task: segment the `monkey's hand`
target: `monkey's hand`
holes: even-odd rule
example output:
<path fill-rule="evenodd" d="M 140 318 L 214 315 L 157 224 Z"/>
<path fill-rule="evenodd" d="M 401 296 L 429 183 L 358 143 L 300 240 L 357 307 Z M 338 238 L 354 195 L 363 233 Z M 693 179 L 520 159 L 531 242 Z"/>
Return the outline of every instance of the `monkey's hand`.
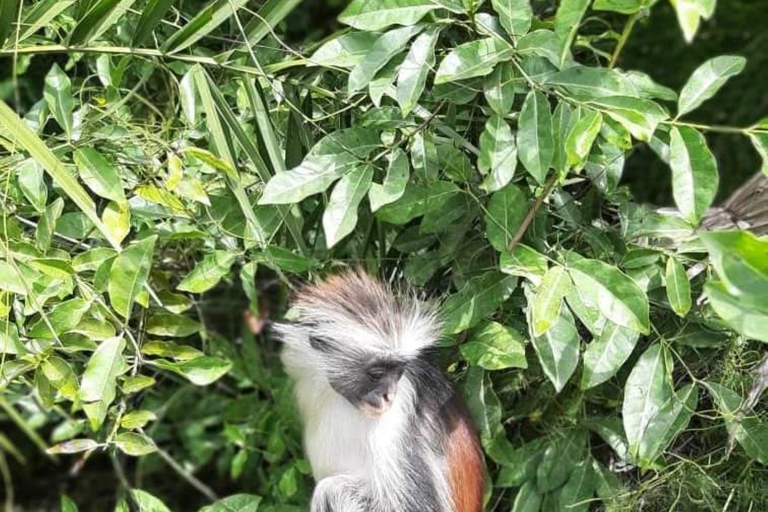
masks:
<path fill-rule="evenodd" d="M 310 512 L 367 512 L 369 500 L 363 483 L 357 478 L 347 475 L 337 475 L 327 477 L 318 482 L 313 493 Z"/>

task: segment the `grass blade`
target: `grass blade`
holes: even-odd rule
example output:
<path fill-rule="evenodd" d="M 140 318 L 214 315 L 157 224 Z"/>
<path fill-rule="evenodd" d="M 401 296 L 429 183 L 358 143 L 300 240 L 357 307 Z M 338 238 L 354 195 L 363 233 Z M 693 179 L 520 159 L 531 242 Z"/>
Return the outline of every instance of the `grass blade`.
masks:
<path fill-rule="evenodd" d="M 136 28 L 132 42 L 132 46 L 141 46 L 152 33 L 152 32 L 162 20 L 164 16 L 173 4 L 173 0 L 151 0 L 143 11 Z"/>

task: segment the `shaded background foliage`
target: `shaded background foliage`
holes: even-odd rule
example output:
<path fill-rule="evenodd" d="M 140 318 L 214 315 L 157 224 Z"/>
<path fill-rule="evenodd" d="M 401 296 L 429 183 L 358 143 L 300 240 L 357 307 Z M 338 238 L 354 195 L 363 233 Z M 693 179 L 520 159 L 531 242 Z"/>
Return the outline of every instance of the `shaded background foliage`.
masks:
<path fill-rule="evenodd" d="M 222 193 L 222 174 L 229 170 L 214 154 L 178 152 L 209 190 L 214 207 L 200 216 L 201 238 L 163 235 L 156 251 L 152 283 L 171 291 L 215 248 L 239 254 L 203 295 L 191 293 L 188 314 L 200 322 L 198 337 L 182 341 L 232 365 L 227 376 L 204 387 L 190 385 L 183 375 L 157 370 L 157 385 L 123 403 L 128 410 L 152 411 L 156 417 L 143 431 L 162 451 L 136 459 L 122 455 L 114 446 L 86 456 L 61 456 L 53 463 L 34 441 L 51 444 L 73 437 L 89 437 L 80 413 L 76 422 L 67 422 L 61 400 L 51 412 L 42 407 L 35 379 L 23 379 L 6 389 L 2 431 L 22 458 L 6 455 L 20 510 L 54 509 L 61 493 L 68 494 L 84 510 L 111 510 L 124 485 L 152 492 L 174 510 L 195 510 L 217 496 L 247 493 L 263 496 L 262 508 L 276 512 L 304 510 L 311 487 L 307 463 L 302 460 L 298 426 L 291 405 L 289 385 L 279 369 L 274 342 L 262 335 L 252 336 L 241 316 L 247 308 L 281 317 L 290 284 L 358 259 L 367 261 L 372 270 L 390 273 L 404 263 L 378 255 L 372 228 L 365 237 L 355 233 L 338 251 L 328 252 L 309 227 L 303 232 L 319 246 L 311 259 L 298 258 L 294 253 L 263 253 L 248 247 L 242 215 L 233 220 L 223 206 L 234 202 L 230 193 Z M 625 383 L 640 357 L 655 341 L 644 337 L 615 377 L 596 389 L 586 391 L 571 383 L 558 395 L 527 342 L 527 371 L 472 372 L 476 357 L 451 347 L 438 354 L 438 362 L 459 380 L 478 416 L 503 414 L 505 432 L 516 452 L 504 454 L 491 442 L 486 447 L 495 484 L 488 510 L 510 510 L 522 481 L 514 467 L 527 467 L 524 456 L 550 448 L 550 463 L 568 456 L 568 445 L 581 443 L 588 427 L 591 457 L 573 461 L 582 471 L 592 458 L 610 470 L 612 489 L 597 489 L 609 497 L 592 509 L 619 510 L 721 510 L 727 502 L 735 511 L 768 509 L 764 488 L 765 467 L 738 447 L 725 458 L 733 443 L 723 427 L 723 410 L 699 388 L 700 403 L 690 425 L 675 440 L 661 462 L 639 470 L 630 458 L 620 457 L 622 431 L 619 414 Z M 768 6 L 763 2 L 719 0 L 716 15 L 703 25 L 693 45 L 683 42 L 672 7 L 661 1 L 636 27 L 622 55 L 619 67 L 645 71 L 659 83 L 679 91 L 699 64 L 718 54 L 740 54 L 748 58 L 747 68 L 690 117 L 697 122 L 749 127 L 768 111 L 766 32 L 755 20 L 768 19 Z M 191 67 L 180 62 L 147 59 L 133 61 L 126 74 L 136 83 L 144 76 L 140 91 L 154 108 L 137 101 L 130 105 L 132 116 L 115 116 L 115 124 L 127 130 L 112 143 L 100 133 L 94 138 L 113 158 L 134 158 L 146 167 L 138 182 L 161 184 L 142 152 L 161 154 L 179 137 L 209 148 L 210 127 L 181 127 L 177 88 L 167 77 L 184 75 Z M 79 101 L 112 104 L 121 96 L 103 96 L 103 86 L 92 84 L 97 54 L 71 60 L 69 54 L 34 54 L 18 59 L 18 78 L 12 79 L 12 58 L 0 60 L 0 97 L 23 116 L 43 97 L 44 81 L 55 63 L 74 81 L 73 93 Z M 677 383 L 691 376 L 732 388 L 743 396 L 753 383 L 750 371 L 762 358 L 762 344 L 725 334 L 693 346 L 677 346 L 687 367 L 677 364 L 671 381 Z M 344 27 L 335 19 L 348 2 L 305 1 L 277 26 L 283 42 L 303 55 L 310 55 L 329 34 Z M 329 101 L 320 94 L 327 84 L 301 68 L 287 71 L 282 91 L 264 93 L 270 103 L 284 98 L 308 112 L 342 113 L 322 120 L 324 129 L 343 128 L 360 119 L 339 97 Z M 645 145 L 633 147 L 621 178 L 639 202 L 673 205 L 670 169 Z M 719 197 L 724 197 L 759 169 L 760 159 L 743 135 L 713 133 L 706 136 L 721 168 Z M 287 134 L 286 166 L 295 167 L 322 134 L 295 128 L 302 119 L 283 103 L 273 103 L 272 120 L 281 138 Z M 454 277 L 445 272 L 419 282 L 432 295 L 443 296 L 458 289 L 475 273 L 497 263 L 485 246 L 476 261 L 468 254 Z M 216 55 L 240 39 L 237 25 L 231 20 L 191 48 L 194 56 Z M 207 70 L 229 104 L 240 113 L 248 110 L 239 75 L 213 67 Z M 531 299 L 518 290 L 493 319 L 526 333 L 525 318 L 516 313 Z M 654 322 L 661 331 L 680 327 L 662 292 L 652 296 Z M 165 214 L 149 209 L 132 220 L 136 240 L 164 224 Z M 600 34 L 607 23 L 620 33 L 625 15 L 589 12 L 596 20 L 584 23 L 584 33 Z M 286 56 L 285 48 L 269 36 L 256 47 L 262 65 L 275 64 Z M 3 200 L 4 210 L 30 219 L 38 216 L 20 193 Z M 41 135 L 53 148 L 61 139 L 61 128 L 50 119 Z M 183 1 L 175 5 L 188 19 L 212 2 Z M 310 197 L 305 205 L 306 226 L 320 220 L 320 204 Z M 531 2 L 541 18 L 554 16 L 558 2 Z M 132 328 L 141 333 L 149 315 L 158 311 L 137 309 Z M 534 223 L 526 241 L 545 240 L 544 223 Z M 578 62 L 599 65 L 589 49 L 574 49 Z M 110 40 L 126 45 L 131 35 L 120 31 L 106 33 Z M 9 156 L 1 167 L 6 176 L 15 174 L 18 162 Z M 296 247 L 284 228 L 276 239 L 278 246 Z M 696 309 L 695 323 L 711 320 L 710 310 Z M 326 76 L 338 91 L 346 90 L 346 80 Z M 623 255 L 604 252 L 600 258 L 617 264 Z M 483 129 L 481 121 L 468 136 L 475 142 Z M 73 26 L 71 18 L 55 29 L 63 34 Z M 47 180 L 50 200 L 62 193 Z M 247 175 L 256 175 L 253 162 L 242 163 Z M 161 27 L 162 40 L 174 32 L 176 27 Z M 694 281 L 694 299 L 700 295 L 703 281 Z M 309 85 L 321 88 L 315 98 L 305 92 Z M 683 254 L 682 260 L 688 267 L 698 259 Z M 242 116 L 253 131 L 253 112 Z M 483 397 L 486 410 L 477 410 L 477 396 Z M 610 53 L 613 41 L 597 41 Z M 460 335 L 460 342 L 478 334 L 474 331 Z M 74 354 L 71 361 L 84 366 L 85 360 Z M 551 501 L 545 501 L 544 509 L 559 510 Z M 496 394 L 478 391 L 492 384 Z M 588 331 L 579 323 L 582 338 L 588 339 Z M 259 267 L 246 268 L 255 257 Z"/>

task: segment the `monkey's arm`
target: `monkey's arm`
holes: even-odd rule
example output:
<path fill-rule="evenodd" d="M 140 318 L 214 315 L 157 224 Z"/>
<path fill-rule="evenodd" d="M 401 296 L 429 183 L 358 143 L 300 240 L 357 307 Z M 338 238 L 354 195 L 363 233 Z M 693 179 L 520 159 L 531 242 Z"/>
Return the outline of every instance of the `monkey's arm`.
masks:
<path fill-rule="evenodd" d="M 322 479 L 316 486 L 311 501 L 311 512 L 368 512 L 370 500 L 363 482 L 351 476 L 343 475 L 337 475 Z"/>

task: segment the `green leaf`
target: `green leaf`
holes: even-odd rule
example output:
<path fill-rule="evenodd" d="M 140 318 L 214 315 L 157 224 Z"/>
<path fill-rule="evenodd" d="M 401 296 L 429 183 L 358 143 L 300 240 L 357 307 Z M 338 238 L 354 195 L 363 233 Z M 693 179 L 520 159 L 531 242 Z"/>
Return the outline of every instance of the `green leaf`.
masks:
<path fill-rule="evenodd" d="M 576 288 L 580 294 L 590 297 L 601 314 L 611 321 L 621 326 L 646 334 L 650 332 L 648 297 L 633 280 L 617 268 L 597 260 L 580 259 L 569 266 L 569 272 Z"/>
<path fill-rule="evenodd" d="M 562 309 L 556 322 L 542 336 L 532 336 L 532 343 L 545 374 L 553 384 L 557 393 L 561 391 L 574 372 L 578 363 L 579 358 L 580 338 L 575 325 L 573 317 L 567 309 Z"/>
<path fill-rule="evenodd" d="M 47 318 L 56 333 L 51 332 L 46 322 L 41 319 L 29 327 L 27 333 L 29 337 L 41 339 L 53 339 L 55 336 L 60 335 L 76 327 L 84 315 L 91 308 L 92 303 L 81 298 L 76 298 L 61 302 L 55 305 L 47 315 Z"/>
<path fill-rule="evenodd" d="M 517 51 L 519 55 L 529 57 L 541 57 L 547 60 L 553 66 L 560 68 L 560 54 L 562 42 L 556 34 L 551 30 L 539 29 L 531 32 L 520 38 L 517 44 Z"/>
<path fill-rule="evenodd" d="M 120 204 L 113 202 L 107 204 L 102 214 L 102 221 L 114 240 L 121 243 L 130 231 L 130 213 L 131 211 L 127 203 Z"/>
<path fill-rule="evenodd" d="M 162 46 L 162 50 L 167 53 L 172 53 L 177 52 L 189 47 L 207 35 L 220 25 L 226 21 L 241 8 L 247 3 L 247 0 L 218 0 L 213 2 L 208 2 L 205 8 L 201 11 L 191 20 L 179 30 L 174 33 Z"/>
<path fill-rule="evenodd" d="M 714 201 L 718 188 L 719 178 L 716 160 L 708 147 L 704 136 L 694 128 L 682 126 L 672 128 L 671 132 L 670 155 L 670 166 L 673 174 L 672 178 L 673 192 L 676 204 L 685 218 L 692 224 L 697 225 L 704 214 Z"/>
<path fill-rule="evenodd" d="M 512 131 L 504 118 L 498 115 L 492 115 L 487 121 L 483 132 L 480 137 L 479 146 L 480 152 L 477 163 L 478 168 L 483 175 L 488 175 L 481 185 L 482 189 L 488 192 L 494 192 L 504 188 L 513 179 L 517 164 L 517 146 Z"/>
<path fill-rule="evenodd" d="M 670 373 L 666 360 L 666 352 L 660 343 L 656 343 L 647 349 L 635 364 L 626 382 L 624 390 L 624 400 L 622 408 L 622 417 L 630 453 L 636 458 L 641 444 L 651 423 L 656 415 L 673 395 L 670 380 Z"/>
<path fill-rule="evenodd" d="M 48 195 L 48 190 L 45 183 L 43 173 L 43 167 L 36 161 L 29 159 L 20 164 L 17 169 L 18 182 L 19 187 L 26 198 L 35 209 L 39 212 L 44 212 L 46 207 Z"/>
<path fill-rule="evenodd" d="M 493 38 L 486 38 L 462 44 L 451 50 L 449 54 L 440 62 L 434 81 L 435 85 L 487 75 L 492 72 L 496 64 L 510 59 L 513 54 L 513 50 L 507 42 L 501 39 Z"/>
<path fill-rule="evenodd" d="M 35 232 L 36 246 L 43 252 L 47 251 L 50 245 L 55 230 L 56 224 L 62 213 L 64 206 L 64 202 L 62 198 L 58 198 L 47 207 L 39 222 Z"/>
<path fill-rule="evenodd" d="M 97 430 L 103 422 L 106 416 L 107 409 L 116 396 L 116 382 L 117 376 L 125 372 L 128 368 L 124 361 L 123 354 L 126 343 L 122 337 L 115 337 L 102 341 L 89 359 L 82 377 L 79 395 L 80 399 L 86 403 L 85 411 L 91 422 L 92 429 Z"/>
<path fill-rule="evenodd" d="M 490 243 L 497 251 L 502 252 L 506 250 L 509 241 L 514 235 L 521 224 L 527 212 L 528 207 L 527 200 L 523 192 L 515 184 L 510 184 L 492 195 L 485 214 L 486 235 Z"/>
<path fill-rule="evenodd" d="M 157 448 L 154 442 L 150 438 L 143 434 L 134 432 L 122 432 L 116 436 L 114 441 L 116 446 L 124 453 L 131 456 L 141 456 L 155 452 Z"/>
<path fill-rule="evenodd" d="M 181 281 L 177 287 L 178 290 L 193 293 L 202 293 L 209 290 L 221 281 L 225 276 L 229 274 L 230 268 L 239 255 L 226 251 L 218 250 L 205 256 L 202 262 L 196 265 L 194 269 Z"/>
<path fill-rule="evenodd" d="M 546 257 L 535 250 L 523 244 L 518 244 L 512 252 L 503 251 L 501 255 L 500 266 L 500 270 L 507 274 L 524 277 L 530 280 L 537 286 L 548 269 Z"/>
<path fill-rule="evenodd" d="M 359 64 L 369 52 L 379 37 L 379 34 L 367 32 L 349 32 L 329 41 L 316 50 L 309 59 L 308 66 L 318 66 L 331 67 L 352 68 Z"/>
<path fill-rule="evenodd" d="M 569 293 L 573 285 L 567 272 L 562 266 L 555 266 L 548 270 L 544 276 L 535 294 L 530 300 L 529 305 L 531 312 L 531 326 L 534 336 L 542 336 L 559 318 L 563 298 Z"/>
<path fill-rule="evenodd" d="M 565 150 L 568 166 L 576 171 L 580 171 L 587 162 L 592 146 L 600 131 L 602 123 L 602 117 L 600 113 L 595 111 L 587 110 L 585 114 L 575 122 L 569 133 L 565 142 Z"/>
<path fill-rule="evenodd" d="M 742 412 L 743 402 L 742 397 L 734 391 L 718 383 L 709 381 L 704 384 L 716 403 L 718 410 L 722 415 L 731 438 L 735 439 L 742 447 L 748 456 L 764 465 L 768 464 L 768 425 L 755 416 L 747 416 Z"/>
<path fill-rule="evenodd" d="M 61 495 L 61 512 L 79 512 L 77 507 L 75 503 L 65 495 Z"/>
<path fill-rule="evenodd" d="M 218 358 L 206 356 L 202 356 L 188 361 L 174 363 L 160 359 L 152 361 L 153 365 L 180 375 L 184 377 L 194 384 L 200 386 L 206 386 L 214 382 L 226 374 L 231 369 L 232 364 L 228 361 Z"/>
<path fill-rule="evenodd" d="M 437 1 L 429 0 L 379 0 L 375 1 L 365 0 L 353 0 L 339 16 L 338 20 L 359 30 L 370 31 L 378 31 L 395 24 L 407 26 L 415 24 L 429 12 L 442 7 Z"/>
<path fill-rule="evenodd" d="M 154 378 L 142 375 L 137 375 L 135 376 L 131 376 L 125 377 L 122 386 L 123 392 L 127 394 L 135 393 L 152 386 L 156 383 Z"/>
<path fill-rule="evenodd" d="M 618 325 L 609 321 L 603 328 L 602 332 L 589 344 L 583 354 L 584 364 L 581 381 L 581 389 L 588 389 L 596 386 L 611 378 L 629 358 L 635 347 L 639 336 L 639 332 Z"/>
<path fill-rule="evenodd" d="M 649 423 L 639 443 L 637 454 L 637 463 L 642 467 L 652 467 L 655 461 L 662 453 L 676 436 L 686 428 L 692 415 L 696 408 L 698 397 L 698 389 L 693 383 L 674 393 L 659 410 Z"/>
<path fill-rule="evenodd" d="M 690 43 L 694 38 L 698 30 L 701 18 L 709 19 L 713 13 L 715 2 L 714 0 L 670 0 L 676 12 L 679 24 L 682 30 L 686 42 Z"/>
<path fill-rule="evenodd" d="M 676 93 L 670 89 L 657 84 L 647 75 L 636 71 L 624 72 L 613 69 L 575 65 L 546 77 L 545 84 L 566 90 L 568 94 L 576 99 L 585 100 L 598 100 L 605 97 L 618 96 L 625 96 L 646 99 L 658 98 L 673 101 L 677 98 Z"/>
<path fill-rule="evenodd" d="M 91 450 L 100 446 L 97 442 L 91 439 L 73 439 L 56 445 L 47 450 L 47 453 L 52 454 L 71 454 Z"/>
<path fill-rule="evenodd" d="M 138 512 L 171 512 L 162 501 L 145 491 L 135 489 L 130 490 L 131 496 L 138 507 Z"/>
<path fill-rule="evenodd" d="M 583 426 L 597 433 L 614 451 L 620 460 L 624 461 L 628 460 L 628 450 L 621 421 L 618 415 L 607 417 L 592 417 L 588 418 L 583 422 Z"/>
<path fill-rule="evenodd" d="M 289 171 L 276 174 L 267 184 L 258 204 L 287 204 L 299 202 L 308 196 L 325 191 L 332 183 L 358 165 L 361 160 L 366 158 L 379 144 L 378 134 L 372 130 L 361 128 L 352 128 L 331 133 L 319 141 L 310 151 L 299 166 Z"/>
<path fill-rule="evenodd" d="M 500 471 L 495 486 L 498 487 L 516 487 L 520 486 L 527 481 L 534 479 L 536 474 L 536 470 L 544 450 L 543 438 L 537 438 L 527 442 L 510 453 L 505 454 L 504 458 L 498 458 L 497 462 L 503 466 Z"/>
<path fill-rule="evenodd" d="M 43 0 L 34 4 L 31 9 L 27 9 L 21 22 L 21 26 L 17 31 L 18 37 L 12 36 L 14 41 L 21 42 L 37 32 L 41 28 L 47 25 L 60 14 L 70 7 L 76 0 Z"/>
<path fill-rule="evenodd" d="M 768 134 L 764 133 L 748 133 L 749 137 L 755 149 L 762 159 L 762 171 L 764 175 L 768 176 Z M 766 121 L 760 125 L 768 126 L 768 121 Z"/>
<path fill-rule="evenodd" d="M 149 0 L 143 11 L 136 27 L 133 33 L 132 46 L 137 47 L 142 45 L 151 35 L 153 31 L 161 22 L 164 16 L 173 5 L 173 0 Z"/>
<path fill-rule="evenodd" d="M 55 63 L 47 75 L 46 75 L 43 95 L 53 116 L 61 128 L 63 128 L 68 138 L 72 139 L 72 134 L 74 130 L 74 120 L 73 116 L 74 104 L 74 97 L 71 90 L 71 83 L 69 78 L 63 70 Z"/>
<path fill-rule="evenodd" d="M 537 492 L 536 484 L 532 481 L 528 481 L 523 484 L 519 490 L 515 498 L 511 512 L 538 512 L 543 498 L 543 496 Z"/>
<path fill-rule="evenodd" d="M 595 1 L 592 7 L 594 10 L 618 12 L 624 14 L 635 14 L 648 4 L 650 0 L 595 0 Z"/>
<path fill-rule="evenodd" d="M 590 459 L 585 459 L 577 463 L 567 482 L 561 489 L 559 493 L 559 504 L 562 510 L 567 510 L 570 512 L 587 512 L 590 506 L 590 501 L 595 491 L 596 483 L 595 476 Z"/>
<path fill-rule="evenodd" d="M 712 307 L 717 314 L 729 327 L 747 337 L 768 343 L 768 312 L 763 301 L 733 296 L 722 282 L 711 281 L 704 286 L 704 291 Z"/>
<path fill-rule="evenodd" d="M 302 0 L 268 0 L 261 5 L 256 13 L 245 27 L 246 37 L 246 44 L 242 45 L 240 49 L 244 50 L 246 45 L 252 48 L 256 47 L 265 37 L 274 34 L 275 27 L 287 17 Z"/>
<path fill-rule="evenodd" d="M 72 401 L 76 400 L 78 393 L 78 386 L 77 377 L 74 371 L 68 362 L 61 358 L 56 356 L 51 356 L 42 363 L 40 367 L 50 384 L 66 399 Z"/>
<path fill-rule="evenodd" d="M 591 1 L 589 0 L 571 0 L 559 4 L 555 17 L 554 30 L 561 42 L 561 48 L 559 54 L 559 63 L 555 65 L 561 69 L 570 58 L 570 48 L 578 30 L 581 25 L 582 19 Z"/>
<path fill-rule="evenodd" d="M 0 47 L 1 47 L 10 33 L 13 25 L 17 21 L 20 4 L 19 0 L 2 0 L 0 3 Z"/>
<path fill-rule="evenodd" d="M 566 176 L 569 170 L 565 148 L 566 140 L 571 130 L 571 126 L 579 119 L 578 115 L 578 111 L 575 111 L 564 101 L 558 103 L 553 115 L 552 123 L 553 127 L 553 134 L 554 148 L 552 166 L 560 176 Z"/>
<path fill-rule="evenodd" d="M 711 260 L 717 273 L 732 294 L 736 296 L 744 296 L 763 301 L 768 299 L 768 240 L 762 239 L 747 231 L 702 232 L 699 237 L 709 251 Z"/>
<path fill-rule="evenodd" d="M 506 300 L 517 286 L 517 277 L 505 276 L 496 272 L 488 272 L 480 276 L 473 278 L 458 292 L 448 297 L 442 307 L 445 322 L 444 329 L 447 334 L 454 334 L 470 328 L 492 314 L 500 304 Z"/>
<path fill-rule="evenodd" d="M 411 26 L 391 30 L 380 36 L 362 60 L 351 71 L 348 82 L 348 91 L 352 93 L 367 87 L 377 74 L 394 56 L 398 54 L 407 46 L 408 42 L 423 29 L 419 26 Z"/>
<path fill-rule="evenodd" d="M 69 39 L 69 43 L 75 45 L 86 45 L 92 40 L 98 37 L 118 21 L 133 4 L 136 0 L 97 0 L 92 2 L 89 9 L 79 21 L 70 34 Z"/>
<path fill-rule="evenodd" d="M 76 150 L 74 154 L 74 160 L 77 165 L 78 171 L 80 176 L 83 181 L 93 192 L 102 197 L 116 202 L 122 204 L 126 202 L 126 199 L 118 171 L 113 165 L 96 150 L 90 147 L 83 147 Z"/>
<path fill-rule="evenodd" d="M 4 261 L 0 261 L 0 290 L 23 295 L 27 295 L 27 290 L 17 270 L 12 266 Z"/>
<path fill-rule="evenodd" d="M 431 211 L 439 210 L 441 206 L 457 195 L 462 193 L 454 183 L 440 180 L 433 183 L 428 186 L 416 184 L 412 182 L 407 185 L 404 194 L 397 200 L 378 209 L 375 215 L 381 220 L 394 224 L 402 225 Z"/>
<path fill-rule="evenodd" d="M 323 216 L 322 222 L 326 239 L 326 243 L 329 249 L 354 230 L 358 219 L 358 208 L 362 200 L 368 192 L 372 182 L 373 172 L 373 166 L 365 164 L 355 168 L 339 180 L 331 194 Z"/>
<path fill-rule="evenodd" d="M 550 441 L 537 468 L 536 475 L 536 486 L 540 492 L 549 492 L 559 487 L 565 483 L 578 462 L 582 460 L 587 440 L 587 432 L 579 427 L 568 431 L 564 434 L 553 436 L 554 440 Z"/>
<path fill-rule="evenodd" d="M 493 389 L 493 384 L 488 374 L 478 367 L 470 367 L 466 373 L 463 391 L 467 407 L 479 430 L 482 442 L 486 445 L 492 440 L 496 439 L 503 434 L 503 426 L 501 422 L 501 408 L 499 400 Z"/>
<path fill-rule="evenodd" d="M 746 65 L 746 59 L 738 56 L 721 56 L 709 60 L 695 70 L 681 91 L 678 102 L 678 117 L 694 110 L 703 103 L 714 96 L 730 78 L 741 73 Z"/>
<path fill-rule="evenodd" d="M 515 96 L 515 89 L 514 84 L 515 78 L 514 65 L 510 62 L 502 62 L 495 67 L 492 73 L 485 78 L 484 83 L 484 96 L 492 111 L 500 116 L 505 116 L 511 111 Z"/>
<path fill-rule="evenodd" d="M 201 324 L 186 316 L 162 312 L 154 314 L 147 319 L 146 328 L 147 333 L 152 335 L 176 337 L 186 337 L 199 332 L 202 328 Z"/>
<path fill-rule="evenodd" d="M 666 270 L 666 276 L 665 276 L 667 296 L 673 311 L 680 317 L 685 317 L 691 307 L 691 293 L 690 282 L 683 266 L 675 257 L 671 256 L 667 259 Z"/>
<path fill-rule="evenodd" d="M 420 34 L 412 44 L 406 57 L 399 69 L 397 78 L 396 99 L 404 116 L 408 115 L 417 103 L 424 89 L 429 71 L 434 67 L 435 61 L 434 50 L 440 31 L 440 27 L 430 27 L 424 33 Z"/>
<path fill-rule="evenodd" d="M 154 246 L 158 235 L 152 235 L 130 246 L 118 255 L 111 267 L 108 286 L 108 292 L 111 304 L 115 311 L 125 318 L 129 318 L 133 303 L 147 281 L 152 261 Z"/>
<path fill-rule="evenodd" d="M 428 182 L 434 181 L 438 178 L 440 164 L 436 146 L 434 142 L 434 136 L 429 132 L 418 131 L 414 136 L 411 148 L 411 160 L 413 165 L 414 173 L 421 181 Z"/>
<path fill-rule="evenodd" d="M 157 419 L 157 416 L 152 411 L 144 410 L 134 410 L 121 417 L 120 426 L 127 429 L 136 429 L 143 428 L 148 423 Z"/>
<path fill-rule="evenodd" d="M 646 142 L 650 140 L 660 122 L 669 118 L 668 114 L 655 102 L 648 100 L 623 96 L 612 96 L 592 100 L 591 105 L 602 111 L 629 131 L 637 139 Z"/>
<path fill-rule="evenodd" d="M 211 505 L 202 508 L 197 512 L 257 512 L 262 499 L 258 496 L 250 494 L 237 494 L 235 495 L 229 496 Z"/>
<path fill-rule="evenodd" d="M 543 93 L 536 91 L 531 91 L 526 98 L 520 113 L 517 144 L 520 161 L 532 177 L 540 184 L 544 182 L 554 156 L 554 144 L 550 106 L 546 97 Z"/>
<path fill-rule="evenodd" d="M 384 206 L 398 200 L 405 192 L 409 177 L 409 169 L 408 156 L 400 149 L 398 148 L 391 152 L 388 157 L 389 161 L 386 175 L 383 184 L 372 183 L 368 194 L 372 213 Z"/>
<path fill-rule="evenodd" d="M 463 357 L 473 365 L 482 367 L 487 370 L 500 370 L 510 368 L 527 368 L 527 362 L 525 356 L 525 340 L 518 332 L 511 328 L 495 322 L 488 322 L 473 333 L 468 341 L 460 346 Z"/>
<path fill-rule="evenodd" d="M 499 16 L 499 22 L 509 35 L 515 38 L 523 37 L 530 29 L 533 17 L 533 12 L 529 0 L 492 0 L 492 4 L 493 8 Z"/>

